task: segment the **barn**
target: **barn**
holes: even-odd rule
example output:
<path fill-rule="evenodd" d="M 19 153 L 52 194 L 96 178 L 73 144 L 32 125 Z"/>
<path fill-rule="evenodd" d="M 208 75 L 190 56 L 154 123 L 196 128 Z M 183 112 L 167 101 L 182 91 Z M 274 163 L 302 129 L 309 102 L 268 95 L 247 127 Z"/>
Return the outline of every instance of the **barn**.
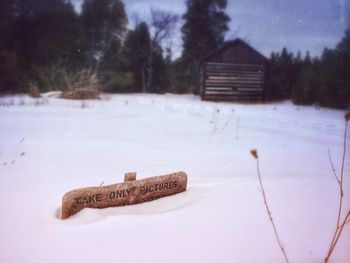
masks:
<path fill-rule="evenodd" d="M 228 42 L 218 50 L 210 54 L 201 60 L 199 68 L 200 72 L 200 95 L 203 100 L 224 101 L 259 101 L 263 100 L 263 86 L 265 67 L 268 60 L 261 54 L 241 39 L 238 39 Z"/>

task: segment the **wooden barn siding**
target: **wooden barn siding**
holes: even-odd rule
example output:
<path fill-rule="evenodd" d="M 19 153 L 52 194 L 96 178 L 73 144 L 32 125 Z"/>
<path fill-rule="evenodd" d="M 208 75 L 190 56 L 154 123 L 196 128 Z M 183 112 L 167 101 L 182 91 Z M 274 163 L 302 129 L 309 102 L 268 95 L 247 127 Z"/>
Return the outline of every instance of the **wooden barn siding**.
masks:
<path fill-rule="evenodd" d="M 202 65 L 201 76 L 201 84 L 202 88 L 201 91 L 202 99 L 209 100 L 263 100 L 263 86 L 264 72 L 265 68 L 264 65 L 258 64 L 255 65 L 251 64 L 240 64 L 216 62 L 207 62 Z"/>

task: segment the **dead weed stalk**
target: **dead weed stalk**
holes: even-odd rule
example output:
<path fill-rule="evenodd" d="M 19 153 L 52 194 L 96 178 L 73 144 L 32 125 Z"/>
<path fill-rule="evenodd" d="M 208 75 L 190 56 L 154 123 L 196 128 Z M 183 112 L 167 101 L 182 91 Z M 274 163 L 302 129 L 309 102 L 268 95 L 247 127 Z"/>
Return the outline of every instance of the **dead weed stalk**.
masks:
<path fill-rule="evenodd" d="M 272 215 L 272 213 L 269 207 L 262 179 L 260 172 L 259 163 L 259 157 L 256 149 L 253 149 L 250 151 L 252 155 L 256 160 L 257 167 L 257 171 L 259 182 L 261 189 L 263 197 L 264 204 L 270 221 L 273 228 L 274 234 L 276 238 L 277 242 L 284 257 L 286 263 L 289 263 L 289 260 L 287 255 L 285 249 L 284 245 L 280 238 L 275 224 Z"/>
<path fill-rule="evenodd" d="M 341 218 L 342 213 L 344 210 L 343 204 L 344 192 L 344 171 L 346 152 L 347 137 L 348 125 L 350 118 L 350 112 L 345 113 L 345 126 L 343 140 L 343 150 L 340 177 L 337 173 L 329 151 L 328 150 L 328 155 L 330 163 L 332 168 L 333 174 L 338 184 L 339 190 L 339 203 L 338 207 L 337 220 L 335 229 L 330 246 L 324 261 L 327 263 L 329 260 L 333 252 L 342 233 L 345 226 L 350 220 L 350 207 L 347 213 L 343 219 Z"/>

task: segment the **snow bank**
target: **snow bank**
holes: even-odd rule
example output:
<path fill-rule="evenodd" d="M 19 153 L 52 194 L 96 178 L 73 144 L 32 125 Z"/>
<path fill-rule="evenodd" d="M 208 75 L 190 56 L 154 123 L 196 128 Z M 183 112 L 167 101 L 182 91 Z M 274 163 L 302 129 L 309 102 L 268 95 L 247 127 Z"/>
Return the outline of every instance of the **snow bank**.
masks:
<path fill-rule="evenodd" d="M 56 98 L 55 93 L 51 93 L 38 100 L 23 96 L 11 96 L 0 98 L 0 255 L 0 262 L 180 262 L 284 262 L 278 247 L 262 201 L 257 179 L 255 161 L 249 154 L 250 149 L 257 147 L 260 157 L 262 175 L 273 216 L 291 262 L 323 262 L 335 225 L 338 196 L 337 184 L 331 172 L 327 151 L 331 151 L 336 166 L 340 168 L 344 124 L 343 111 L 311 107 L 297 107 L 288 102 L 258 105 L 204 102 L 193 96 L 165 95 L 105 95 L 101 101 L 71 101 Z M 140 178 L 173 172 L 184 170 L 189 176 L 188 192 L 139 205 L 99 210 L 85 209 L 64 222 L 58 218 L 62 195 L 66 192 L 80 187 L 121 182 L 126 171 L 137 171 Z M 350 262 L 350 226 L 347 226 L 330 262 Z M 347 197 L 350 193 L 349 162 L 347 157 L 345 174 Z"/>

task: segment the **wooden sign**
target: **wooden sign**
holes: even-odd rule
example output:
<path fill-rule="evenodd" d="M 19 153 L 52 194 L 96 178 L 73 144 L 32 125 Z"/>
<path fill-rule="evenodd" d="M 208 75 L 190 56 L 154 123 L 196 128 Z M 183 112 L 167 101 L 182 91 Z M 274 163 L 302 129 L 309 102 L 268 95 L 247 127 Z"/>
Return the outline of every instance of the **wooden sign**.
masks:
<path fill-rule="evenodd" d="M 136 204 L 154 200 L 163 197 L 186 191 L 187 185 L 187 175 L 183 172 L 178 172 L 170 174 L 146 178 L 140 180 L 136 180 L 136 173 L 126 173 L 124 179 L 124 183 L 120 183 L 106 186 L 81 188 L 68 192 L 63 196 L 62 203 L 61 218 L 65 219 L 85 208 L 101 208 L 121 206 Z"/>

